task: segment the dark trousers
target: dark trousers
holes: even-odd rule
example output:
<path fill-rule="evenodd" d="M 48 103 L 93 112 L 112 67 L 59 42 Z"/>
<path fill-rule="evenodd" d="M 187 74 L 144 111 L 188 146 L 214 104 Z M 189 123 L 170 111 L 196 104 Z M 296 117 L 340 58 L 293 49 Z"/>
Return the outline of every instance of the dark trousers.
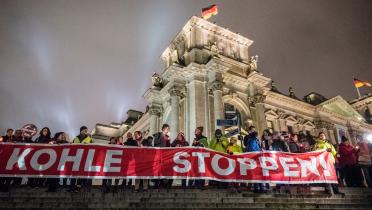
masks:
<path fill-rule="evenodd" d="M 48 186 L 48 191 L 51 192 L 55 192 L 57 189 L 59 185 L 59 178 L 48 178 L 46 181 L 46 182 Z"/>
<path fill-rule="evenodd" d="M 220 188 L 226 188 L 228 187 L 228 183 L 227 182 L 223 182 L 212 180 L 209 181 L 209 186 L 212 186 Z"/>
<path fill-rule="evenodd" d="M 327 192 L 332 193 L 332 191 L 337 194 L 340 193 L 339 189 L 337 184 L 325 184 L 325 188 Z"/>
<path fill-rule="evenodd" d="M 62 184 L 63 186 L 67 186 L 67 184 L 68 178 L 62 178 Z"/>
<path fill-rule="evenodd" d="M 256 191 L 260 191 L 264 190 L 263 184 L 261 183 L 254 183 L 253 186 L 254 186 L 254 190 Z"/>
<path fill-rule="evenodd" d="M 363 179 L 361 169 L 360 167 L 356 165 L 351 165 L 353 166 L 346 166 L 342 167 L 343 172 L 344 172 L 346 184 L 349 187 L 362 187 L 363 185 Z"/>
<path fill-rule="evenodd" d="M 158 189 L 163 188 L 170 188 L 173 182 L 173 180 L 161 179 L 155 179 L 154 182 L 154 187 Z"/>
<path fill-rule="evenodd" d="M 78 189 L 77 186 L 77 179 L 76 178 L 72 178 L 70 181 L 70 191 L 74 191 Z"/>
<path fill-rule="evenodd" d="M 44 187 L 46 183 L 46 179 L 44 178 L 37 178 L 37 186 L 41 188 L 42 187 Z"/>
<path fill-rule="evenodd" d="M 182 188 L 186 188 L 186 179 L 182 179 L 181 182 L 182 180 Z"/>
<path fill-rule="evenodd" d="M 194 187 L 204 189 L 205 185 L 205 180 L 201 179 L 196 179 L 198 180 L 189 180 L 189 185 L 190 187 Z"/>
<path fill-rule="evenodd" d="M 11 183 L 12 179 L 13 178 L 7 177 L 1 177 L 0 180 L 0 191 L 4 192 L 8 192 L 9 191 L 9 187 Z"/>
<path fill-rule="evenodd" d="M 127 186 L 130 187 L 132 186 L 132 179 L 123 179 L 122 185 L 125 187 Z"/>
<path fill-rule="evenodd" d="M 32 187 L 37 187 L 38 185 L 37 181 L 39 181 L 35 178 L 28 178 L 27 184 L 31 187 L 34 188 Z"/>
<path fill-rule="evenodd" d="M 372 185 L 372 176 L 371 169 L 372 167 L 370 166 L 366 166 L 362 165 L 361 168 L 362 171 L 366 182 L 368 187 L 370 187 L 371 189 Z"/>

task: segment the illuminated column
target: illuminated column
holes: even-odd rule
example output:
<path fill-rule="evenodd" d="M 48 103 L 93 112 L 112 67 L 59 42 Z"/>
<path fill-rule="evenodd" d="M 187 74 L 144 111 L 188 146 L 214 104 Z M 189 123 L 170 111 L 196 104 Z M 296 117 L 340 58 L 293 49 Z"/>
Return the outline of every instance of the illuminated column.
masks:
<path fill-rule="evenodd" d="M 215 120 L 214 125 L 215 123 L 215 129 L 222 129 L 222 127 L 221 126 L 217 126 L 217 119 L 223 119 L 224 117 L 224 110 L 222 97 L 222 93 L 223 83 L 219 81 L 214 81 L 212 84 L 212 89 L 214 98 L 213 102 L 214 106 L 214 116 Z"/>
<path fill-rule="evenodd" d="M 150 135 L 154 135 L 156 133 L 160 131 L 159 124 L 159 117 L 161 113 L 161 107 L 159 106 L 152 106 L 149 108 L 150 120 L 150 128 L 149 133 Z"/>
<path fill-rule="evenodd" d="M 194 134 L 195 129 L 199 126 L 204 126 L 202 127 L 207 128 L 207 123 L 206 114 L 208 110 L 207 111 L 206 100 L 207 93 L 206 82 L 204 76 L 198 75 L 193 75 L 189 80 L 187 87 L 188 98 L 189 106 L 188 111 L 189 109 L 189 121 L 187 122 L 189 125 L 189 135 L 188 135 L 190 143 L 192 143 L 192 141 L 195 135 Z"/>
<path fill-rule="evenodd" d="M 280 131 L 279 124 L 279 119 L 274 119 L 273 122 L 273 130 L 276 131 Z"/>
<path fill-rule="evenodd" d="M 261 136 L 262 135 L 264 130 L 267 128 L 267 124 L 265 112 L 264 102 L 266 98 L 266 96 L 262 94 L 255 94 L 257 95 L 248 98 L 249 101 L 251 106 L 254 108 L 255 112 L 256 125 L 259 136 Z"/>
<path fill-rule="evenodd" d="M 172 141 L 176 138 L 179 131 L 179 115 L 180 97 L 182 96 L 182 92 L 178 89 L 174 87 L 173 88 L 169 90 L 170 97 L 171 101 L 171 116 L 170 133 L 171 141 Z"/>
<path fill-rule="evenodd" d="M 326 126 L 327 132 L 328 130 L 329 141 L 333 144 L 338 144 L 337 140 L 335 136 L 335 128 L 334 124 L 330 123 L 329 122 Z"/>

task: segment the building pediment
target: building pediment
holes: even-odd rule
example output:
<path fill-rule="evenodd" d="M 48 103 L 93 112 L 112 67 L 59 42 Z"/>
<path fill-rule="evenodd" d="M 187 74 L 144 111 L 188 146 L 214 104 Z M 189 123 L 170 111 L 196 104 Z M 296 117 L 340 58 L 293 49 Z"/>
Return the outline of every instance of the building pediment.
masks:
<path fill-rule="evenodd" d="M 266 111 L 265 114 L 267 118 L 271 118 L 275 119 L 279 118 L 279 116 L 274 110 L 270 109 Z"/>
<path fill-rule="evenodd" d="M 365 121 L 365 119 L 345 100 L 340 96 L 337 96 L 324 102 L 318 105 L 317 107 L 320 107 L 326 109 L 331 112 L 342 116 L 348 118 L 349 118 L 360 121 L 361 120 Z"/>
<path fill-rule="evenodd" d="M 315 124 L 310 121 L 306 121 L 304 124 L 304 125 L 309 127 L 314 128 L 316 127 Z"/>
<path fill-rule="evenodd" d="M 287 122 L 288 124 L 288 122 L 291 123 L 296 124 L 297 123 L 297 119 L 293 116 L 290 115 L 285 118 L 285 119 Z"/>

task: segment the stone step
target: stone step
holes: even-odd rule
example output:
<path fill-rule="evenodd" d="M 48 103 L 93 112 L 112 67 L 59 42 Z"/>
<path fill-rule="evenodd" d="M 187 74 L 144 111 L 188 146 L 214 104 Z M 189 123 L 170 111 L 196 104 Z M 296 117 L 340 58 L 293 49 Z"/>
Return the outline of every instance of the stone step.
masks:
<path fill-rule="evenodd" d="M 310 193 L 302 194 L 269 193 L 255 194 L 249 191 L 241 193 L 232 193 L 230 189 L 208 189 L 204 191 L 193 189 L 150 190 L 144 193 L 133 193 L 128 189 L 117 192 L 104 194 L 100 188 L 93 187 L 89 189 L 90 191 L 75 193 L 66 192 L 66 189 L 61 189 L 57 192 L 53 193 L 47 193 L 44 188 L 39 189 L 19 188 L 12 189 L 10 193 L 0 193 L 0 208 L 17 209 L 61 209 L 89 208 L 96 209 L 131 209 L 135 208 L 152 209 L 235 209 L 303 209 L 372 209 L 372 190 L 363 188 L 342 188 L 346 194 L 344 198 L 339 195 L 328 198 L 328 195 L 320 191 L 314 191 Z"/>
<path fill-rule="evenodd" d="M 335 204 L 327 204 L 305 203 L 255 203 L 251 204 L 239 203 L 195 203 L 191 202 L 187 203 L 169 202 L 165 203 L 157 202 L 147 202 L 145 203 L 131 203 L 129 207 L 138 208 L 170 208 L 181 205 L 184 208 L 244 208 L 248 207 L 255 208 L 285 208 L 289 209 L 296 208 L 307 209 L 312 208 L 316 209 L 317 208 L 329 209 L 348 208 L 348 209 L 355 208 L 370 208 L 372 204 L 357 204 L 353 203 Z"/>
<path fill-rule="evenodd" d="M 18 193 L 0 193 L 0 200 L 6 200 L 10 198 L 37 199 L 79 199 L 93 200 L 100 199 L 106 200 L 109 199 L 119 199 L 135 200 L 139 198 L 145 199 L 146 198 L 156 198 L 160 199 L 177 198 L 186 198 L 191 199 L 204 198 L 206 199 L 223 198 L 271 198 L 269 199 L 276 198 L 276 199 L 281 198 L 327 198 L 329 194 L 291 194 L 293 195 L 286 194 L 268 193 L 264 194 L 242 193 L 232 193 L 228 194 L 222 193 L 207 193 L 203 194 L 195 193 L 154 193 L 156 192 L 148 193 L 108 193 L 110 194 L 99 193 L 43 193 L 31 192 L 22 194 Z M 365 194 L 346 194 L 344 198 L 352 198 L 356 199 L 361 198 L 372 198 L 372 194 Z M 342 198 L 342 196 L 338 195 L 334 195 L 333 198 Z"/>
<path fill-rule="evenodd" d="M 257 208 L 257 207 L 261 208 L 265 207 L 274 208 L 317 208 L 322 207 L 320 208 L 332 207 L 336 208 L 341 207 L 371 207 L 371 203 L 365 202 L 361 203 L 349 202 L 337 203 L 303 202 L 289 202 L 285 203 L 281 202 L 258 202 L 252 203 L 248 202 L 221 202 L 199 201 L 173 200 L 155 201 L 151 200 L 146 202 L 128 202 L 122 201 L 110 202 L 94 201 L 96 202 L 70 201 L 52 201 L 40 202 L 36 201 L 20 202 L 2 202 L 1 205 L 3 207 L 44 207 L 51 208 L 56 207 L 81 206 L 87 206 L 96 208 L 99 207 L 108 207 L 112 208 L 116 207 L 142 207 L 146 208 L 151 207 L 161 207 L 168 208 L 180 206 L 190 208 L 197 207 L 233 207 L 246 207 L 248 206 Z"/>
<path fill-rule="evenodd" d="M 287 199 L 283 200 L 281 199 L 277 200 L 267 199 L 263 200 L 250 198 L 251 199 L 241 198 L 233 198 L 211 199 L 206 200 L 204 199 L 192 199 L 194 200 L 178 198 L 158 199 L 151 198 L 149 199 L 144 199 L 130 200 L 124 199 L 116 200 L 118 199 L 99 200 L 98 204 L 99 203 L 106 204 L 116 203 L 120 204 L 131 203 L 135 204 L 136 203 L 188 203 L 190 202 L 198 204 L 209 203 L 217 204 L 221 203 L 228 204 L 234 203 L 247 204 L 274 203 L 279 204 L 296 203 L 315 204 L 319 205 L 328 204 L 365 204 L 372 205 L 371 201 L 363 199 L 355 199 L 357 200 L 349 199 L 325 199 L 321 200 L 317 199 L 309 199 L 311 200 L 303 199 Z M 7 200 L 1 200 L 0 205 L 8 203 L 12 203 L 32 205 L 37 205 L 41 203 L 46 203 L 59 204 L 64 202 L 66 200 L 60 199 L 56 200 L 38 199 L 39 198 L 31 199 L 24 199 L 15 198 Z M 87 204 L 97 203 L 97 200 L 71 199 L 68 203 L 89 203 Z"/>

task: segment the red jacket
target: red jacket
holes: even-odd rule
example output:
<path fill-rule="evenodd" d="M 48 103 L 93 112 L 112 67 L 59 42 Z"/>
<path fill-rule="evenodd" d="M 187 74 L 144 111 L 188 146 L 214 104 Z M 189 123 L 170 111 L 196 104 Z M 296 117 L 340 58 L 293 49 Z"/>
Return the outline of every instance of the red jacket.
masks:
<path fill-rule="evenodd" d="M 358 151 L 354 149 L 355 148 L 351 145 L 347 145 L 343 143 L 342 142 L 339 146 L 339 151 L 338 151 L 340 156 L 339 159 L 339 164 L 342 166 L 349 166 L 356 165 L 357 163 L 358 157 L 357 152 L 358 154 Z"/>

